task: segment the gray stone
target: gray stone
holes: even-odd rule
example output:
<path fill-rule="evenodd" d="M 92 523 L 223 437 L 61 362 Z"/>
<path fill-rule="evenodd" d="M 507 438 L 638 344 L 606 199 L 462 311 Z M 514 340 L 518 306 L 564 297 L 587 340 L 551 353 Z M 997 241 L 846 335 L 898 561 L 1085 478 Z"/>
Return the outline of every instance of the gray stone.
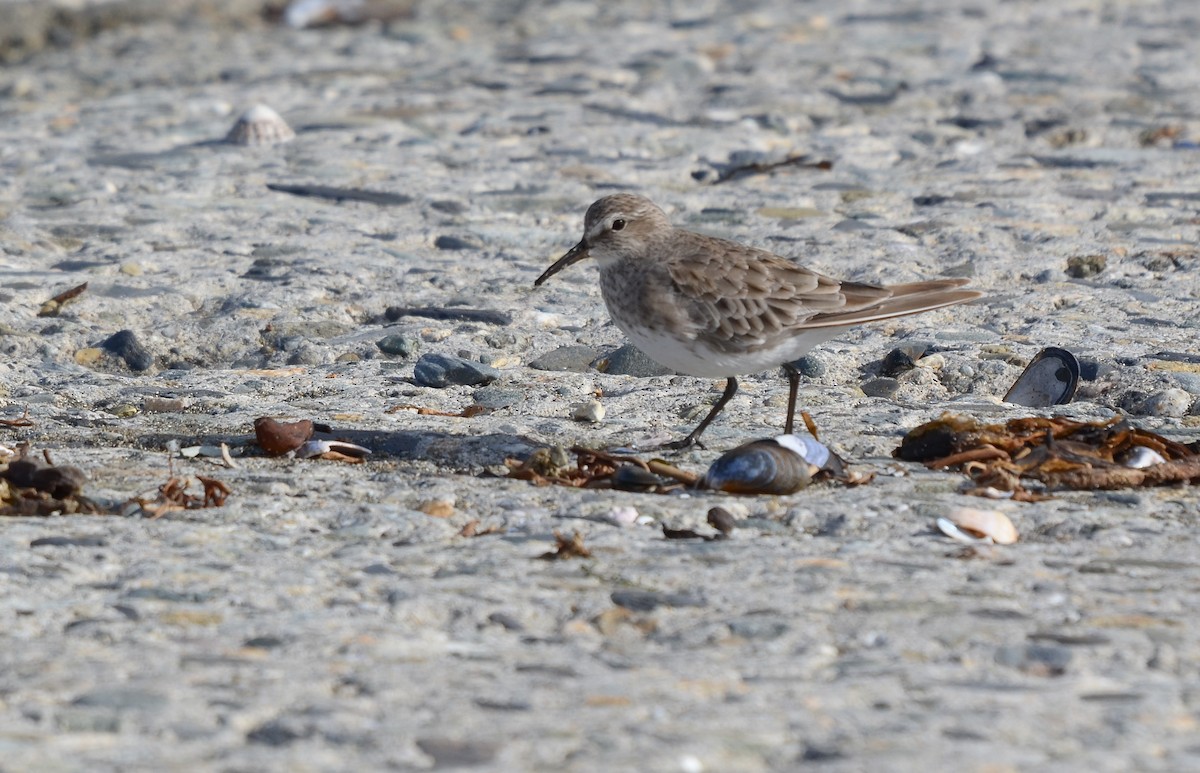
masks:
<path fill-rule="evenodd" d="M 610 375 L 623 375 L 639 377 L 651 377 L 675 374 L 674 370 L 667 368 L 655 361 L 631 344 L 627 344 L 591 363 L 595 369 Z"/>
<path fill-rule="evenodd" d="M 494 385 L 481 388 L 472 393 L 472 398 L 476 404 L 489 409 L 497 410 L 511 407 L 518 404 L 525 398 L 525 394 L 522 390 L 503 386 Z"/>
<path fill-rule="evenodd" d="M 378 349 L 386 354 L 403 358 L 409 358 L 419 351 L 422 343 L 417 339 L 398 334 L 392 334 L 380 339 L 375 343 Z"/>
<path fill-rule="evenodd" d="M 1138 408 L 1138 413 L 1143 415 L 1176 418 L 1187 415 L 1194 398 L 1189 393 L 1182 389 L 1172 387 L 1152 394 L 1144 400 Z"/>
<path fill-rule="evenodd" d="M 419 385 L 428 387 L 441 388 L 453 385 L 469 386 L 487 384 L 500 378 L 500 372 L 493 367 L 454 356 L 429 352 L 419 359 L 414 370 L 414 380 Z"/>
<path fill-rule="evenodd" d="M 865 382 L 861 387 L 863 393 L 869 397 L 884 398 L 891 398 L 897 393 L 900 387 L 900 383 L 897 379 L 888 377 L 879 377 Z"/>
<path fill-rule="evenodd" d="M 580 345 L 563 346 L 538 356 L 529 363 L 529 367 L 539 370 L 583 372 L 587 371 L 597 356 L 599 351 L 596 347 Z"/>

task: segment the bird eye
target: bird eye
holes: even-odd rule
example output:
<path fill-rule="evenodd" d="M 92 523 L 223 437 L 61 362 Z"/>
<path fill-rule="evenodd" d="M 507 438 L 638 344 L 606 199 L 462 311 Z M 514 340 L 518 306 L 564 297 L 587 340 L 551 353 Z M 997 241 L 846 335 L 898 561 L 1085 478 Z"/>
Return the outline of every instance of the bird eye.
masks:
<path fill-rule="evenodd" d="M 617 219 L 612 222 L 611 226 L 611 230 L 615 231 L 619 231 L 624 229 L 626 225 L 626 221 L 622 219 Z"/>

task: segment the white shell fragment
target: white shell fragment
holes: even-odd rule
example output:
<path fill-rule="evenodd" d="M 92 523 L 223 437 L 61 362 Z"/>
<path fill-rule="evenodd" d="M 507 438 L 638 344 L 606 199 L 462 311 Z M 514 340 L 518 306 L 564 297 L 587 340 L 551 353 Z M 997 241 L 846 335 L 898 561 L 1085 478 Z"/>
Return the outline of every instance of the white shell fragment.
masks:
<path fill-rule="evenodd" d="M 1144 469 L 1156 465 L 1166 463 L 1167 460 L 1158 452 L 1148 447 L 1139 445 L 1131 447 L 1118 461 L 1126 467 L 1136 469 Z"/>
<path fill-rule="evenodd" d="M 246 146 L 262 146 L 290 141 L 295 137 L 295 133 L 276 111 L 265 105 L 259 103 L 242 114 L 226 136 L 226 142 Z"/>
<path fill-rule="evenodd" d="M 304 459 L 318 456 L 331 451 L 348 456 L 361 458 L 370 455 L 371 451 L 365 447 L 345 442 L 333 440 L 308 440 L 292 453 L 298 458 Z"/>
<path fill-rule="evenodd" d="M 811 436 L 791 434 L 777 436 L 775 440 L 779 445 L 793 451 L 810 464 L 823 470 L 830 459 L 830 452 L 828 448 Z"/>
<path fill-rule="evenodd" d="M 945 535 L 959 542 L 970 545 L 990 544 L 994 544 L 990 538 L 973 536 L 961 530 L 953 523 L 945 518 L 937 518 L 936 523 L 939 530 Z"/>
<path fill-rule="evenodd" d="M 940 521 L 948 521 L 958 532 L 965 532 L 976 539 L 1003 545 L 1014 544 L 1018 539 L 1018 533 L 1012 522 L 1005 514 L 998 511 L 959 507 L 951 511 L 945 519 L 939 519 L 938 527 L 944 532 L 958 540 L 958 537 L 948 532 Z"/>

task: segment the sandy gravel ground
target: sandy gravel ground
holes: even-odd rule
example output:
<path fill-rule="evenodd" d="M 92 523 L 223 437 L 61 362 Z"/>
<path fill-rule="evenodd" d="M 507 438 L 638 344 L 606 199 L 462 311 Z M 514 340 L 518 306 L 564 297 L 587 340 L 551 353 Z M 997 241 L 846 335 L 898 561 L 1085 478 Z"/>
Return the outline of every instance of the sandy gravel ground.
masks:
<path fill-rule="evenodd" d="M 4 2 L 0 80 L 0 420 L 28 414 L 33 426 L 0 427 L 0 445 L 27 443 L 87 472 L 86 495 L 122 515 L 3 519 L 0 538 L 0 770 L 15 771 L 663 770 L 1177 771 L 1200 768 L 1198 496 L 1191 487 L 1061 494 L 1040 503 L 988 502 L 959 493 L 962 477 L 890 459 L 903 432 L 948 410 L 992 421 L 1031 413 L 999 398 L 1043 346 L 1070 347 L 1086 364 L 1073 417 L 1122 414 L 1181 442 L 1197 438 L 1200 177 L 1200 8 L 1188 0 L 1005 2 L 419 2 L 409 18 L 313 30 L 289 30 L 250 2 L 114 3 L 61 5 L 59 17 Z M 985 301 L 851 331 L 813 353 L 801 397 L 829 444 L 876 479 L 858 489 L 824 483 L 787 497 L 673 496 L 542 487 L 503 478 L 504 460 L 546 445 L 645 446 L 684 434 L 719 394 L 720 385 L 691 377 L 623 375 L 587 367 L 624 343 L 601 304 L 594 266 L 577 265 L 535 292 L 531 280 L 578 239 L 588 203 L 618 189 L 651 196 L 680 224 L 772 250 L 830 274 L 883 283 L 961 275 L 989 294 Z M 671 457 L 680 467 L 701 472 L 722 450 L 779 432 L 785 408 L 782 377 L 752 375 L 700 449 Z M 264 457 L 250 440 L 258 416 L 320 421 L 374 452 L 364 465 Z M 959 505 L 995 507 L 1012 517 L 1022 541 L 966 556 L 932 522 Z M 153 491 L 170 476 L 214 476 L 232 490 L 224 506 L 147 517 L 124 502 Z M 270 104 L 297 132 L 290 143 L 245 148 L 220 142 L 241 110 Z M 423 387 L 415 366 L 427 354 L 453 355 L 499 371 L 489 385 Z M 662 525 L 706 531 L 705 512 L 719 503 L 740 519 L 728 541 L 664 540 Z M 892 348 L 917 342 L 938 356 L 889 382 L 879 363 Z M 492 322 L 386 315 L 387 307 L 497 310 Z M 387 194 L 369 201 L 297 196 L 268 186 L 322 186 Z M 592 557 L 547 562 L 556 531 L 580 534 Z M 831 169 L 792 165 L 721 180 L 732 168 L 804 154 Z M 180 446 L 229 444 L 237 467 L 178 456 Z M 55 316 L 38 316 L 45 300 L 86 281 L 89 287 Z M 571 420 L 574 406 L 597 396 L 607 415 L 597 425 Z M 476 404 L 490 411 L 459 419 L 397 406 L 459 412 Z"/>

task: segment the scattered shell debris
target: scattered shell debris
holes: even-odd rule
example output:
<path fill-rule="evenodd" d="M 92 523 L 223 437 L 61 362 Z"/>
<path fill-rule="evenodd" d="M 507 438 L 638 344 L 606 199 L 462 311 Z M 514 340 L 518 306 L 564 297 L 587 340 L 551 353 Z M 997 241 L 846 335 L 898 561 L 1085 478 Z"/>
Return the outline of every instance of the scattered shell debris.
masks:
<path fill-rule="evenodd" d="M 1029 407 L 1044 407 L 1069 403 L 1074 397 L 1080 376 L 1080 364 L 1073 353 L 1057 347 L 1049 347 L 1038 353 L 1004 396 L 1004 402 Z"/>
<path fill-rule="evenodd" d="M 315 431 L 331 435 L 333 431 L 329 426 L 306 420 L 290 422 L 280 422 L 269 417 L 259 417 L 254 423 L 256 442 L 268 456 L 282 456 L 289 455 L 303 459 L 314 458 L 351 463 L 360 463 L 372 452 L 365 447 L 343 441 L 332 439 L 312 438 Z"/>
<path fill-rule="evenodd" d="M 295 133 L 278 113 L 266 105 L 258 104 L 245 111 L 237 120 L 225 137 L 225 141 L 231 144 L 246 146 L 263 146 L 287 142 L 295 138 Z"/>
<path fill-rule="evenodd" d="M 909 432 L 893 455 L 902 460 L 920 462 L 933 469 L 958 468 L 972 479 L 966 493 L 992 498 L 1009 498 L 1019 501 L 1034 501 L 1049 498 L 1048 492 L 1061 489 L 1100 490 L 1200 482 L 1200 453 L 1195 442 L 1188 446 L 1135 426 L 1121 417 L 1092 422 L 1078 421 L 1062 417 L 1034 417 L 1014 419 L 1002 424 L 982 424 L 972 418 L 948 413 Z"/>
<path fill-rule="evenodd" d="M 952 510 L 946 517 L 938 519 L 937 523 L 940 530 L 948 536 L 971 544 L 982 542 L 989 544 L 1008 545 L 1018 541 L 1019 535 L 1011 520 L 1004 513 L 993 510 L 985 510 L 967 507 L 959 507 Z"/>
<path fill-rule="evenodd" d="M 608 488 L 626 491 L 666 494 L 704 489 L 743 494 L 788 494 L 800 490 L 815 480 L 836 480 L 848 485 L 867 483 L 873 475 L 850 472 L 843 460 L 814 438 L 794 435 L 783 435 L 775 438 L 752 441 L 727 452 L 716 460 L 703 476 L 689 472 L 661 459 L 643 460 L 635 456 L 615 454 L 579 447 L 570 449 L 578 461 L 572 466 L 566 451 L 560 447 L 535 449 L 525 460 L 506 459 L 510 477 L 530 481 L 538 485 L 554 484 L 580 488 Z"/>
<path fill-rule="evenodd" d="M 282 18 L 286 25 L 298 29 L 338 25 L 358 25 L 373 21 L 388 21 L 411 17 L 414 12 L 414 0 L 293 0 L 283 12 Z"/>

